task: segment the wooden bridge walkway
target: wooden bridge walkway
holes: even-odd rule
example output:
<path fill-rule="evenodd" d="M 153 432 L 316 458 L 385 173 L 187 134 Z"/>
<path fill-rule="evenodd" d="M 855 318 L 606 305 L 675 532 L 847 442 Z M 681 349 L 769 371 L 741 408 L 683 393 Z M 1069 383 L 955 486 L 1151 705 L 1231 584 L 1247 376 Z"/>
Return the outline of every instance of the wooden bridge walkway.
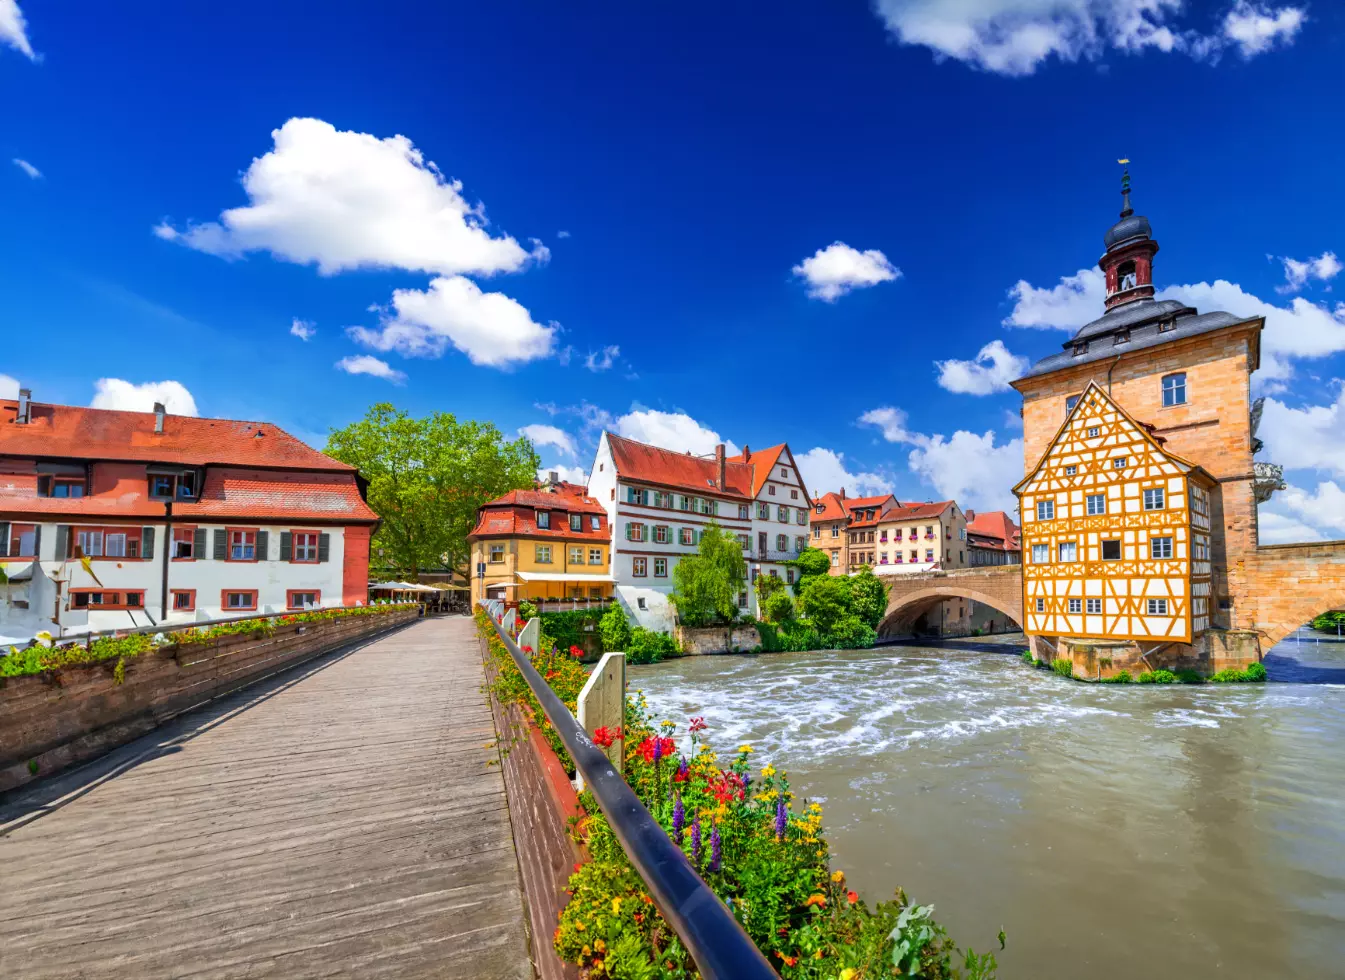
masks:
<path fill-rule="evenodd" d="M 351 651 L 333 654 L 177 720 L 97 762 L 0 806 L 0 976 L 17 978 L 354 977 L 531 978 L 520 879 L 474 626 L 467 618 L 426 620 Z"/>

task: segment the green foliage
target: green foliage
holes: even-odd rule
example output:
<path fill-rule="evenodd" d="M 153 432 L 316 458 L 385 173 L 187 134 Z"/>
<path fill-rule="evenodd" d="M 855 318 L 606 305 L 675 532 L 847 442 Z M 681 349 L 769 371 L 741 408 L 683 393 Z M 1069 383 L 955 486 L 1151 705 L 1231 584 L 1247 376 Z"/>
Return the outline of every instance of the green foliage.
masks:
<path fill-rule="evenodd" d="M 838 649 L 860 649 L 872 647 L 876 641 L 876 634 L 873 628 L 853 613 L 842 618 L 833 628 L 829 636 L 830 645 Z"/>
<path fill-rule="evenodd" d="M 783 623 L 795 618 L 796 610 L 794 601 L 787 590 L 780 590 L 767 597 L 760 607 L 764 617 L 772 623 Z"/>
<path fill-rule="evenodd" d="M 669 634 L 648 630 L 642 627 L 636 627 L 632 632 L 626 651 L 628 664 L 643 664 L 656 663 L 666 658 L 681 655 L 675 641 Z"/>
<path fill-rule="evenodd" d="M 1216 683 L 1260 683 L 1266 680 L 1266 669 L 1262 663 L 1253 663 L 1243 670 L 1235 668 L 1226 668 L 1216 673 L 1210 677 L 1210 681 Z"/>
<path fill-rule="evenodd" d="M 422 419 L 413 418 L 386 402 L 372 406 L 364 418 L 330 434 L 325 452 L 337 459 L 355 466 L 368 484 L 368 503 L 382 519 L 370 548 L 371 563 L 414 575 L 425 567 L 465 568 L 470 554 L 466 537 L 474 525 L 478 507 L 510 490 L 534 486 L 541 459 L 526 437 L 507 442 L 494 424 L 459 420 L 451 413 L 435 412 Z"/>
<path fill-rule="evenodd" d="M 806 621 L 793 620 L 779 623 L 757 622 L 756 628 L 761 638 L 763 652 L 802 652 L 822 649 L 825 645 L 816 630 Z"/>
<path fill-rule="evenodd" d="M 1144 684 L 1170 684 L 1175 683 L 1177 679 L 1174 673 L 1165 669 L 1161 669 L 1157 671 L 1150 671 L 1142 672 L 1136 679 L 1137 683 Z"/>
<path fill-rule="evenodd" d="M 829 636 L 836 627 L 850 612 L 851 596 L 848 577 L 826 575 L 815 577 L 809 580 L 800 595 L 799 609 L 821 636 Z"/>
<path fill-rule="evenodd" d="M 1345 633 L 1345 611 L 1331 611 L 1318 616 L 1312 620 L 1311 625 L 1314 630 L 1331 633 Z"/>
<path fill-rule="evenodd" d="M 1051 669 L 1060 676 L 1073 679 L 1073 664 L 1072 660 L 1065 658 L 1057 658 L 1052 661 Z"/>
<path fill-rule="evenodd" d="M 1175 676 L 1177 681 L 1184 684 L 1201 684 L 1205 683 L 1205 679 L 1198 671 L 1188 669 L 1175 672 Z"/>
<path fill-rule="evenodd" d="M 614 603 L 601 618 L 599 622 L 599 633 L 601 638 L 604 651 L 626 651 L 629 647 L 632 633 L 630 625 L 621 607 Z"/>
<path fill-rule="evenodd" d="M 39 771 L 39 765 L 36 759 L 30 759 L 26 765 L 31 776 L 36 776 Z"/>
<path fill-rule="evenodd" d="M 864 623 L 875 629 L 886 613 L 889 587 L 880 580 L 868 566 L 864 566 L 859 572 L 849 578 L 851 595 L 851 611 Z"/>
<path fill-rule="evenodd" d="M 1115 684 L 1132 684 L 1134 679 L 1128 670 L 1123 669 L 1112 677 L 1103 680 L 1102 683 Z"/>
<path fill-rule="evenodd" d="M 573 645 L 582 646 L 585 637 L 594 635 L 595 630 L 601 636 L 600 622 L 602 617 L 598 611 L 573 610 L 575 611 L 547 611 L 541 613 L 541 632 L 550 637 L 566 651 Z M 621 646 L 609 649 L 623 649 Z M 593 630 L 585 629 L 591 625 Z"/>
<path fill-rule="evenodd" d="M 712 522 L 704 528 L 696 554 L 681 558 L 672 569 L 673 590 L 668 599 L 676 607 L 681 624 L 691 627 L 732 622 L 738 615 L 737 599 L 746 582 L 747 568 L 741 543 L 735 534 L 723 530 L 717 523 Z"/>
<path fill-rule="evenodd" d="M 1035 666 L 1036 662 L 1035 658 L 1030 650 L 1024 649 L 1021 655 L 1024 662 L 1031 666 Z"/>
<path fill-rule="evenodd" d="M 517 615 L 524 623 L 538 616 L 538 609 L 536 605 L 530 601 L 526 600 L 520 600 L 517 605 Z"/>
<path fill-rule="evenodd" d="M 804 587 L 809 580 L 819 576 L 829 576 L 831 566 L 829 554 L 820 549 L 809 546 L 802 550 L 797 558 L 785 563 L 796 568 L 799 574 L 794 585 L 795 596 L 801 596 Z"/>
<path fill-rule="evenodd" d="M 1265 667 L 1262 663 L 1258 662 L 1249 665 L 1243 672 L 1247 681 L 1255 683 L 1265 682 L 1267 678 L 1267 671 Z"/>

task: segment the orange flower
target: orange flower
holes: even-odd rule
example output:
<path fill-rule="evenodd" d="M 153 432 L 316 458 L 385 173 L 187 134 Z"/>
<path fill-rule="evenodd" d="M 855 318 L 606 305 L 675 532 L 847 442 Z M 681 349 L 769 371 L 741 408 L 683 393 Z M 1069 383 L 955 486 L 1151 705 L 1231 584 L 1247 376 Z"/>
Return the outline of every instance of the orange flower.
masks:
<path fill-rule="evenodd" d="M 858 893 L 852 890 L 847 892 L 847 901 L 852 905 L 856 903 L 859 899 Z"/>
<path fill-rule="evenodd" d="M 813 894 L 804 903 L 805 907 L 813 906 L 824 907 L 826 903 L 825 897 L 821 894 Z"/>
<path fill-rule="evenodd" d="M 776 954 L 779 958 L 781 958 L 785 965 L 792 967 L 797 964 L 799 958 L 792 956 L 788 956 L 777 949 Z"/>

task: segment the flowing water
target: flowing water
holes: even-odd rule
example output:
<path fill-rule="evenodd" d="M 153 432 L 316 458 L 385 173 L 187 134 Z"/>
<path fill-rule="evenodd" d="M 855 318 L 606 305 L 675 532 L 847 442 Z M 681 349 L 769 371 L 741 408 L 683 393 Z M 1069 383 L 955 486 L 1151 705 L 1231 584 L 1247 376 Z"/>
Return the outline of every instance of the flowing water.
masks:
<path fill-rule="evenodd" d="M 1016 646 L 946 647 L 893 646 L 863 651 L 688 658 L 631 670 L 631 686 L 644 690 L 657 719 L 705 715 L 714 745 L 723 752 L 749 741 L 758 750 L 753 762 L 787 769 L 796 795 L 822 801 L 834 863 L 869 900 L 889 897 L 897 885 L 936 912 L 960 944 L 992 949 L 1000 926 L 1009 934 L 1000 975 L 1006 979 L 1345 978 L 1345 643 L 1295 648 L 1289 642 L 1267 658 L 1273 683 L 1242 686 L 1101 686 L 1076 683 L 1025 666 Z"/>

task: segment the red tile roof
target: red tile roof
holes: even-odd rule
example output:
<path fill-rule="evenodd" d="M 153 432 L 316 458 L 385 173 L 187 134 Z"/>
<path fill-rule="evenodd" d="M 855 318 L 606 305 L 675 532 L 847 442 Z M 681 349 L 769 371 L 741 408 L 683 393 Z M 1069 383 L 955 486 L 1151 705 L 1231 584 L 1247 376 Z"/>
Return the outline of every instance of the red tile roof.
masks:
<path fill-rule="evenodd" d="M 1005 511 L 977 513 L 973 520 L 969 521 L 967 527 L 969 537 L 976 537 L 983 540 L 976 542 L 978 546 L 997 547 L 1003 550 L 1018 550 L 1020 546 L 1020 529 Z"/>
<path fill-rule="evenodd" d="M 730 463 L 745 463 L 752 468 L 751 494 L 754 498 L 760 494 L 770 476 L 781 454 L 786 448 L 786 444 L 782 444 L 752 453 L 749 460 L 744 460 L 742 453 L 727 458 Z"/>
<path fill-rule="evenodd" d="M 605 513 L 603 507 L 593 498 L 587 495 L 587 487 L 561 481 L 553 485 L 554 490 L 548 490 L 545 486 L 530 490 L 526 489 L 513 490 L 483 506 L 490 507 L 514 505 L 551 510 L 597 514 Z"/>
<path fill-rule="evenodd" d="M 882 520 L 886 522 L 927 519 L 937 518 L 954 505 L 954 501 L 902 504 L 888 511 Z"/>
<path fill-rule="evenodd" d="M 610 530 L 604 509 L 594 498 L 588 496 L 585 487 L 563 481 L 534 489 L 514 490 L 482 506 L 478 511 L 478 522 L 467 538 L 500 537 L 513 536 L 583 541 L 606 542 L 610 540 Z M 536 513 L 540 510 L 552 513 L 549 529 L 537 527 Z M 569 516 L 573 512 L 582 515 L 581 531 L 570 529 Z M 599 530 L 592 530 L 592 516 L 599 516 Z"/>
<path fill-rule="evenodd" d="M 753 466 L 738 461 L 725 463 L 725 488 L 717 487 L 718 469 L 717 460 L 673 452 L 605 432 L 620 480 L 690 491 L 708 496 L 752 498 Z"/>
<path fill-rule="evenodd" d="M 173 463 L 195 466 L 213 464 L 254 467 L 353 472 L 354 468 L 319 452 L 271 423 L 188 417 L 170 414 L 165 417 L 164 433 L 154 434 L 155 414 L 36 403 L 30 405 L 32 420 L 23 426 L 16 422 L 17 401 L 0 399 L 0 455 L 34 458 L 63 458 Z"/>
<path fill-rule="evenodd" d="M 899 505 L 895 497 L 890 494 L 856 498 L 839 496 L 836 492 L 829 492 L 813 501 L 813 521 L 824 521 L 848 519 L 851 527 L 860 527 L 873 526 L 884 519 L 890 508 Z M 871 509 L 875 510 L 874 518 L 870 519 L 855 516 L 856 512 L 866 511 Z M 820 504 L 824 511 L 818 515 L 817 508 Z"/>

